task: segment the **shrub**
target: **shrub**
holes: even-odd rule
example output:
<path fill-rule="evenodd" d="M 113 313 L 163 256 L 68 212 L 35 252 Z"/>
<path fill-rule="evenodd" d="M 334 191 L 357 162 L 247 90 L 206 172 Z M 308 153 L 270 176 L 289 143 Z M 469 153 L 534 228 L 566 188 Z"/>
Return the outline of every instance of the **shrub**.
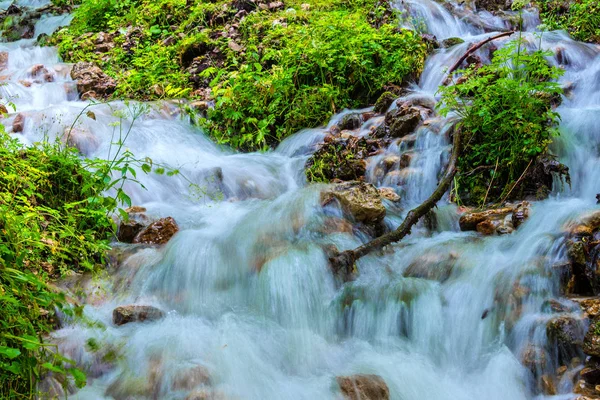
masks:
<path fill-rule="evenodd" d="M 600 3 L 596 0 L 545 0 L 538 3 L 543 22 L 551 29 L 565 29 L 574 36 L 577 40 L 600 43 Z"/>
<path fill-rule="evenodd" d="M 203 124 L 219 142 L 250 150 L 265 148 L 302 128 L 318 126 L 340 109 L 371 104 L 388 84 L 399 85 L 421 72 L 427 50 L 419 35 L 411 31 L 398 29 L 396 17 L 376 0 L 286 1 L 286 9 L 273 11 L 255 9 L 241 20 L 235 15 L 238 11 L 232 1 L 194 2 L 188 5 L 182 0 L 128 0 L 116 3 L 112 0 L 85 0 L 77 10 L 71 27 L 62 30 L 53 38 L 66 61 L 95 61 L 119 82 L 115 96 L 126 96 L 144 100 L 166 97 L 173 93 L 192 97 L 201 95 L 196 89 L 211 88 L 215 106 Z M 121 31 L 114 40 L 115 46 L 106 53 L 95 53 L 95 31 Z M 227 33 L 232 25 L 240 26 L 233 38 Z M 191 73 L 189 68 L 202 63 L 200 68 Z"/>
<path fill-rule="evenodd" d="M 552 110 L 552 101 L 560 97 L 561 89 L 555 81 L 563 71 L 548 64 L 545 57 L 550 55 L 543 51 L 528 52 L 520 39 L 512 42 L 496 52 L 491 63 L 479 69 L 467 69 L 460 83 L 440 89 L 442 96 L 441 112 L 445 115 L 454 110 L 460 118 L 457 129 L 462 129 L 464 146 L 459 163 L 460 172 L 456 181 L 461 200 L 471 204 L 482 205 L 487 200 L 499 200 L 505 197 L 528 167 L 538 155 L 546 153 L 553 136 L 557 134 L 555 127 L 559 115 Z"/>
<path fill-rule="evenodd" d="M 50 281 L 72 271 L 90 271 L 102 262 L 112 228 L 112 223 L 99 193 L 105 185 L 96 175 L 83 168 L 82 162 L 74 152 L 56 145 L 44 144 L 26 148 L 10 137 L 0 125 L 0 310 L 0 397 L 6 399 L 30 396 L 35 392 L 36 381 L 49 372 L 64 376 L 71 375 L 79 386 L 85 383 L 85 375 L 71 365 L 54 350 L 50 344 L 44 342 L 44 335 L 54 328 L 56 322 L 55 309 L 73 313 L 66 304 L 64 295 L 49 285 Z"/>

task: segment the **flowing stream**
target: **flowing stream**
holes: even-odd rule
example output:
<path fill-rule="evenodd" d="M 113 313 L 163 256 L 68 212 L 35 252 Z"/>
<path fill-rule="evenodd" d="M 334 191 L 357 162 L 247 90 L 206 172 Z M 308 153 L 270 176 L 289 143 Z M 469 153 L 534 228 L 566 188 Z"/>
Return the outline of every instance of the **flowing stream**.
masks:
<path fill-rule="evenodd" d="M 369 239 L 364 233 L 327 228 L 342 215 L 338 208 L 320 206 L 321 185 L 306 185 L 303 167 L 315 144 L 324 138 L 328 127 L 300 131 L 268 153 L 241 154 L 216 145 L 182 116 L 176 102 L 154 103 L 132 123 L 132 117 L 142 105 L 117 102 L 93 105 L 79 100 L 75 85 L 53 47 L 38 47 L 34 38 L 0 44 L 0 52 L 8 52 L 8 62 L 2 73 L 1 96 L 12 101 L 24 118 L 24 132 L 13 134 L 26 143 L 58 138 L 74 123 L 79 148 L 88 157 L 108 158 L 116 138 L 127 135 L 125 146 L 134 154 L 181 170 L 181 175 L 137 174 L 146 189 L 131 183 L 126 188 L 134 204 L 145 207 L 150 217 L 173 216 L 181 230 L 165 247 L 117 245 L 118 269 L 80 282 L 91 292 L 84 313 L 94 324 L 64 321 L 63 328 L 53 334 L 62 351 L 88 371 L 88 386 L 69 397 L 76 399 L 341 399 L 334 377 L 361 373 L 381 375 L 389 387 L 391 399 L 542 399 L 539 380 L 521 363 L 529 348 L 546 346 L 545 322 L 553 316 L 545 305 L 559 296 L 559 274 L 554 266 L 566 259 L 561 233 L 563 224 L 596 207 L 595 194 L 600 191 L 600 47 L 573 41 L 565 32 L 545 32 L 540 40 L 536 37 L 537 13 L 525 12 L 525 38 L 533 45 L 556 52 L 548 61 L 566 68 L 560 83 L 573 87 L 558 109 L 562 120 L 553 150 L 571 170 L 573 187 L 559 186 L 547 201 L 534 202 L 530 218 L 511 235 L 484 237 L 458 230 L 458 209 L 444 199 L 436 211 L 437 228 L 431 230 L 421 223 L 406 240 L 384 255 L 361 258 L 357 280 L 339 287 L 331 273 L 323 247 L 353 248 Z M 403 215 L 433 191 L 448 154 L 447 122 L 438 117 L 415 132 L 413 148 L 397 143 L 369 161 L 368 179 L 377 186 L 393 186 L 402 196 L 401 205 L 386 202 L 388 228 L 398 227 Z M 454 14 L 431 0 L 407 0 L 396 5 L 440 40 L 460 36 L 466 42 L 433 52 L 407 98 L 424 98 L 433 103 L 447 68 L 472 44 L 507 27 L 507 19 L 455 6 Z M 167 313 L 160 321 L 113 326 L 112 309 L 125 304 L 154 305 Z M 412 152 L 410 166 L 401 174 L 378 176 L 375 166 L 382 157 Z M 210 381 L 191 388 L 176 384 L 178 378 L 200 366 L 209 373 Z M 36 34 L 49 33 L 68 21 L 68 17 L 43 17 L 36 26 Z M 558 398 L 572 398 L 572 381 L 557 381 Z M 559 367 L 552 356 L 541 365 L 540 375 Z M 51 79 L 40 78 L 36 65 L 42 63 Z M 25 0 L 20 5 L 39 8 L 44 2 Z M 580 312 L 573 302 L 559 300 L 575 314 Z M 369 124 L 352 133 L 360 137 L 369 133 Z M 407 274 L 407 269 L 427 269 L 427 274 Z M 9 131 L 17 112 L 3 121 Z M 90 338 L 100 345 L 99 352 L 90 350 Z M 345 113 L 335 116 L 328 126 L 335 124 Z M 484 60 L 489 56 L 484 48 L 479 53 Z M 95 120 L 85 114 L 93 110 Z"/>

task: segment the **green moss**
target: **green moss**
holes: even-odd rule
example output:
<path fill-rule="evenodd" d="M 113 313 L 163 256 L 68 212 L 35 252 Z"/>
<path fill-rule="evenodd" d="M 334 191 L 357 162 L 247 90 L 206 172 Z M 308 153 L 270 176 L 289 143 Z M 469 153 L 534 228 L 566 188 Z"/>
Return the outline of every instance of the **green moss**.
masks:
<path fill-rule="evenodd" d="M 565 29 L 577 39 L 582 41 L 600 43 L 600 3 L 596 0 L 546 0 L 537 2 L 543 23 L 550 29 Z"/>
<path fill-rule="evenodd" d="M 184 0 L 163 0 L 156 2 L 145 0 L 84 0 L 76 13 L 71 27 L 62 30 L 53 38 L 66 61 L 96 61 L 110 75 L 117 78 L 118 86 L 115 96 L 142 99 L 179 96 L 202 97 L 209 88 L 215 103 L 203 125 L 221 142 L 245 149 L 266 148 L 302 128 L 319 126 L 334 113 L 344 108 L 372 104 L 387 84 L 400 85 L 408 79 L 416 77 L 422 69 L 427 50 L 419 35 L 411 31 L 397 29 L 396 17 L 374 0 L 302 1 L 286 1 L 283 9 L 271 10 L 253 9 L 252 3 L 248 2 L 249 13 L 241 19 L 239 3 L 235 8 L 232 1 L 196 2 L 188 6 Z M 105 53 L 95 53 L 96 37 L 89 32 L 119 31 L 114 48 Z M 138 29 L 133 41 L 131 31 Z"/>

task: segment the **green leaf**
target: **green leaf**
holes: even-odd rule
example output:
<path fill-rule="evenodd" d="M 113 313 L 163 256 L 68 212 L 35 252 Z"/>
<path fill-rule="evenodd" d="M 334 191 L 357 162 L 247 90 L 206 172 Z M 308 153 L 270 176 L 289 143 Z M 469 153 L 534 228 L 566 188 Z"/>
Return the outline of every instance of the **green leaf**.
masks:
<path fill-rule="evenodd" d="M 7 347 L 8 346 L 0 346 L 0 355 L 3 356 L 7 357 L 9 359 L 13 359 L 17 357 L 22 353 L 19 349 Z"/>

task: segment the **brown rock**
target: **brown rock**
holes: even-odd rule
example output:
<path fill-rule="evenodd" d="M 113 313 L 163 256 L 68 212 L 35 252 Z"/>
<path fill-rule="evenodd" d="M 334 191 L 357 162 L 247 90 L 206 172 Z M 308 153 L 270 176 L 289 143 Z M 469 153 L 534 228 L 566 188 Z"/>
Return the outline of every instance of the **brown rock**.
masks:
<path fill-rule="evenodd" d="M 496 230 L 499 225 L 499 221 L 495 221 L 490 219 L 486 219 L 477 224 L 476 228 L 475 230 L 480 233 L 484 235 L 493 235 L 496 231 Z"/>
<path fill-rule="evenodd" d="M 166 218 L 162 218 L 154 222 L 143 230 L 134 238 L 133 243 L 160 244 L 166 244 L 179 230 L 179 228 L 175 221 L 171 216 Z"/>
<path fill-rule="evenodd" d="M 4 51 L 1 51 L 0 54 L 0 71 L 4 69 L 8 66 L 8 59 L 9 55 L 8 52 Z"/>
<path fill-rule="evenodd" d="M 173 381 L 172 388 L 173 390 L 182 391 L 189 391 L 201 385 L 211 385 L 211 380 L 209 372 L 205 367 L 199 365 L 180 373 L 176 375 Z"/>
<path fill-rule="evenodd" d="M 164 317 L 164 313 L 160 310 L 152 306 L 138 305 L 128 305 L 126 306 L 119 306 L 113 310 L 113 324 L 120 326 L 128 323 L 135 322 L 154 321 Z"/>
<path fill-rule="evenodd" d="M 583 330 L 583 322 L 580 320 L 570 316 L 558 316 L 549 320 L 546 326 L 546 333 L 549 340 L 558 350 L 559 363 L 565 364 L 575 356 L 579 355 L 579 347 L 583 340 L 584 331 Z"/>
<path fill-rule="evenodd" d="M 338 200 L 346 213 L 354 218 L 357 222 L 361 222 L 367 225 L 373 225 L 381 223 L 385 217 L 386 211 L 378 191 L 373 185 L 361 182 L 348 182 L 335 185 L 330 189 L 322 193 L 321 199 L 323 205 L 327 204 L 334 199 Z"/>
<path fill-rule="evenodd" d="M 68 146 L 76 148 L 80 153 L 84 155 L 88 155 L 95 151 L 99 146 L 99 142 L 96 136 L 91 132 L 85 129 L 76 127 L 71 128 L 67 127 L 63 133 L 61 141 Z"/>
<path fill-rule="evenodd" d="M 16 133 L 23 132 L 25 120 L 25 118 L 23 114 L 19 113 L 15 118 L 13 121 L 13 132 Z"/>
<path fill-rule="evenodd" d="M 344 397 L 350 400 L 389 400 L 389 389 L 383 379 L 376 375 L 364 375 L 357 375 L 336 377 L 336 380 Z"/>
<path fill-rule="evenodd" d="M 387 187 L 382 187 L 377 189 L 381 197 L 385 199 L 389 200 L 393 202 L 397 202 L 401 199 L 394 189 Z"/>
<path fill-rule="evenodd" d="M 512 212 L 514 208 L 508 207 L 504 207 L 497 209 L 493 209 L 480 212 L 466 212 L 460 217 L 459 224 L 462 231 L 466 231 L 477 230 L 477 226 L 482 222 L 488 220 L 498 220 L 502 219 Z"/>
<path fill-rule="evenodd" d="M 583 343 L 582 349 L 585 354 L 596 357 L 600 357 L 600 321 L 593 321 L 590 325 L 588 331 L 585 336 Z"/>
<path fill-rule="evenodd" d="M 514 210 L 511 218 L 512 224 L 515 229 L 519 227 L 525 220 L 529 218 L 531 203 L 525 201 L 518 204 Z"/>
<path fill-rule="evenodd" d="M 71 74 L 71 78 L 77 82 L 77 88 L 80 94 L 88 94 L 89 97 L 94 97 L 104 98 L 113 93 L 116 87 L 116 81 L 107 75 L 95 64 L 88 62 L 79 62 L 72 67 Z"/>

